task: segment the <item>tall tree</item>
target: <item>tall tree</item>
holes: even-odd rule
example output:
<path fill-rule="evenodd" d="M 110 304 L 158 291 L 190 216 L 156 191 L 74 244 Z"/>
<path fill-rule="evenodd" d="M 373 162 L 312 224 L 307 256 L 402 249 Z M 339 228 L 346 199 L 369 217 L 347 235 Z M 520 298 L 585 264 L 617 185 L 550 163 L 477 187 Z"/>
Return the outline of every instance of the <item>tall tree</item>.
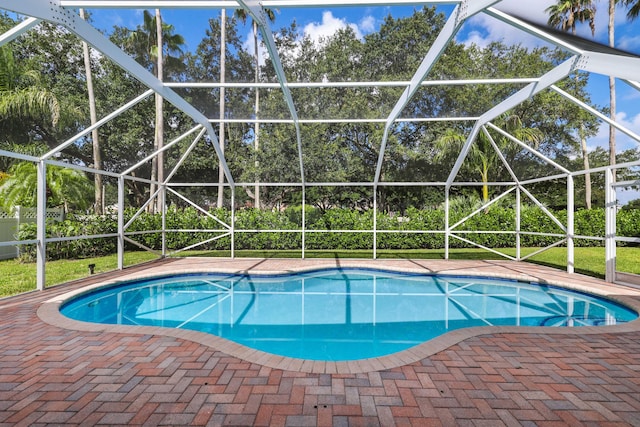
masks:
<path fill-rule="evenodd" d="M 255 78 L 255 83 L 259 83 L 260 77 L 259 50 L 258 39 L 258 25 L 256 21 L 252 19 L 252 23 L 254 42 Z M 254 112 L 256 121 L 254 127 L 254 149 L 257 157 L 259 150 L 259 138 L 260 126 L 258 122 L 259 114 L 259 90 L 256 86 L 255 91 L 255 99 Z M 254 191 L 254 205 L 256 208 L 260 208 L 260 198 L 259 177 L 256 175 L 256 183 Z M 248 17 L 247 11 L 241 7 L 236 10 L 236 16 L 245 24 Z M 274 22 L 275 20 L 275 13 L 272 9 L 264 8 L 263 10 L 265 15 L 269 21 Z M 256 169 L 258 169 L 258 161 L 256 158 Z"/>
<path fill-rule="evenodd" d="M 43 86 L 39 71 L 32 69 L 27 69 L 21 66 L 16 62 L 13 50 L 7 45 L 2 45 L 0 49 L 0 121 L 4 121 L 31 118 L 47 118 L 54 127 L 60 118 L 60 107 L 57 97 Z"/>
<path fill-rule="evenodd" d="M 609 17 L 608 24 L 608 41 L 610 47 L 615 47 L 615 11 L 617 3 L 621 3 L 628 8 L 627 14 L 627 18 L 632 21 L 636 19 L 640 13 L 640 0 L 608 0 L 608 13 Z M 616 131 L 614 127 L 610 125 L 609 128 L 609 165 L 616 165 Z M 610 103 L 610 118 L 616 121 L 616 94 L 615 77 L 609 75 Z M 616 177 L 616 171 L 614 168 L 613 173 L 614 181 Z"/>
<path fill-rule="evenodd" d="M 137 60 L 144 65 L 150 66 L 155 76 L 163 82 L 165 73 L 165 66 L 173 69 L 182 67 L 181 57 L 183 52 L 182 47 L 185 43 L 184 39 L 180 34 L 175 34 L 173 25 L 163 23 L 160 9 L 155 9 L 155 16 L 145 10 L 143 14 L 143 24 L 130 34 L 128 45 L 133 50 Z M 163 100 L 160 94 L 155 94 L 156 118 L 154 141 L 154 150 L 158 151 L 162 149 L 164 133 Z M 153 160 L 151 176 L 151 180 L 161 182 L 164 176 L 164 159 L 161 151 Z M 151 184 L 151 195 L 155 190 L 155 184 Z M 161 200 L 158 199 L 158 207 Z"/>
<path fill-rule="evenodd" d="M 253 55 L 243 50 L 243 42 L 237 31 L 236 18 L 226 13 L 226 24 L 224 30 L 221 28 L 222 22 L 218 17 L 209 19 L 209 25 L 205 32 L 205 36 L 199 43 L 195 51 L 185 54 L 185 76 L 192 81 L 251 81 L 254 75 Z M 201 88 L 185 90 L 186 95 L 194 106 L 208 117 L 231 118 L 250 117 L 253 109 L 253 95 L 252 88 L 236 88 L 221 90 L 217 87 L 208 89 Z M 201 144 L 196 145 L 192 154 L 182 165 L 174 178 L 188 182 L 216 182 L 220 184 L 218 194 L 223 195 L 224 172 L 220 166 L 220 160 L 207 139 Z M 225 123 L 218 129 L 220 144 L 224 144 L 224 152 L 227 163 L 234 176 L 241 176 L 245 158 L 253 160 L 253 147 L 250 142 L 252 131 L 246 123 Z M 212 200 L 201 192 L 184 189 L 190 199 L 205 204 L 217 204 L 216 197 Z M 242 194 L 236 194 L 236 198 L 245 196 Z M 222 42 L 223 33 L 226 41 Z M 223 58 L 222 47 L 225 46 Z M 214 165 L 218 165 L 217 172 Z"/>
<path fill-rule="evenodd" d="M 163 105 L 163 99 L 157 92 L 155 96 L 156 122 L 155 133 L 155 147 L 158 153 L 155 158 L 156 164 L 155 168 L 158 182 L 161 183 L 164 179 L 164 153 L 162 149 L 164 145 L 164 128 Z M 156 27 L 156 47 L 157 69 L 157 77 L 162 82 L 164 78 L 163 43 L 163 34 L 162 19 L 160 9 L 155 9 Z M 156 199 L 156 211 L 161 211 L 164 198 L 162 195 Z M 153 193 L 153 188 L 151 192 Z"/>
<path fill-rule="evenodd" d="M 595 33 L 595 2 L 592 0 L 559 0 L 557 4 L 553 5 L 546 9 L 549 14 L 548 24 L 564 31 L 571 31 L 575 36 L 577 23 L 588 22 L 593 36 Z M 585 130 L 582 125 L 578 131 L 582 152 L 584 170 L 590 170 Z M 585 205 L 587 209 L 591 209 L 591 177 L 590 173 L 585 173 Z M 613 159 L 615 160 L 615 141 Z M 576 72 L 576 80 L 579 78 Z M 611 106 L 615 109 L 615 103 Z"/>
<path fill-rule="evenodd" d="M 616 5 L 620 0 L 608 0 L 608 39 L 610 47 L 615 47 L 615 11 Z M 616 120 L 616 108 L 617 110 L 616 96 L 615 77 L 609 76 L 610 113 L 611 120 Z M 609 125 L 609 164 L 613 166 L 616 164 L 616 130 L 614 126 Z M 615 168 L 612 172 L 614 181 L 617 178 Z"/>
<path fill-rule="evenodd" d="M 628 8 L 627 15 L 628 19 L 633 20 L 635 20 L 640 14 L 640 0 L 622 0 L 623 4 Z"/>
<path fill-rule="evenodd" d="M 227 78 L 225 75 L 226 71 L 226 9 L 221 9 L 220 26 L 220 82 L 223 86 Z M 220 87 L 219 95 L 220 101 L 219 100 L 220 110 L 219 115 L 220 119 L 219 138 L 220 149 L 223 155 L 225 151 L 225 136 L 224 132 L 225 126 L 225 86 Z M 218 168 L 219 169 L 218 176 L 219 187 L 218 188 L 217 207 L 219 208 L 223 207 L 224 195 L 224 186 L 223 186 L 225 177 L 222 163 L 222 159 L 219 159 Z"/>
<path fill-rule="evenodd" d="M 90 50 L 88 44 L 83 39 L 82 43 L 88 98 L 89 102 L 90 122 L 93 127 L 97 122 L 97 117 L 95 95 L 93 83 L 93 76 L 91 66 L 91 59 Z M 97 172 L 94 176 L 94 200 L 95 198 L 94 209 L 95 213 L 99 215 L 103 213 L 104 200 L 102 175 Z M 93 165 L 96 170 L 102 170 L 102 162 L 99 139 L 99 133 L 97 128 L 92 131 L 92 143 Z M 80 8 L 79 13 L 82 20 L 86 19 L 84 9 Z"/>
<path fill-rule="evenodd" d="M 13 41 L 8 49 L 12 50 L 14 65 L 19 72 L 32 70 L 16 80 L 15 93 L 25 94 L 38 92 L 48 94 L 49 101 L 57 103 L 54 121 L 50 112 L 42 111 L 37 114 L 31 114 L 10 120 L 0 120 L 0 146 L 18 152 L 28 154 L 38 153 L 40 155 L 58 146 L 61 142 L 73 136 L 87 123 L 88 111 L 87 105 L 86 84 L 83 73 L 82 49 L 77 37 L 71 33 L 46 22 L 42 22 L 32 30 Z M 88 138 L 81 140 L 61 151 L 59 160 L 92 164 L 92 158 L 84 152 Z M 13 96 L 2 96 L 0 101 L 9 101 Z"/>

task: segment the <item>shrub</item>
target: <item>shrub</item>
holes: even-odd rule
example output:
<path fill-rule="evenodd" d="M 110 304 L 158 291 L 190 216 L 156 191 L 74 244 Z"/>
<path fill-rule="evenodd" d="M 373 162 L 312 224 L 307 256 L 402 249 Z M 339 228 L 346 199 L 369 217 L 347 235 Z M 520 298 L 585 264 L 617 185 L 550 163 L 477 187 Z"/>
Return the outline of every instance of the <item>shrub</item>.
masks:
<path fill-rule="evenodd" d="M 373 245 L 373 211 L 359 211 L 348 209 L 331 209 L 323 212 L 308 205 L 305 209 L 306 229 L 328 232 L 308 232 L 305 239 L 306 249 L 331 249 L 342 250 L 371 249 Z M 272 250 L 301 249 L 301 232 L 302 209 L 293 207 L 282 212 L 242 209 L 235 212 L 235 228 L 249 231 L 235 234 L 235 249 Z M 381 213 L 376 216 L 378 249 L 436 249 L 444 247 L 444 211 L 440 209 L 424 209 L 408 208 L 403 217 Z M 226 233 L 227 229 L 215 219 L 191 207 L 179 208 L 172 206 L 166 212 L 166 243 L 169 250 L 181 249 Z M 460 233 L 464 231 L 515 231 L 515 211 L 510 207 L 493 206 L 486 212 L 480 212 L 456 227 L 458 235 L 484 246 L 495 248 L 514 247 L 516 236 L 512 233 Z M 48 222 L 46 235 L 50 238 L 110 234 L 117 232 L 117 215 L 73 215 L 61 222 Z M 47 246 L 48 259 L 95 257 L 114 253 L 116 249 L 116 237 L 49 242 Z M 128 232 L 148 232 L 130 236 L 132 239 L 154 250 L 162 250 L 162 233 L 156 231 L 162 227 L 162 215 L 143 212 L 129 225 Z M 526 232 L 563 234 L 562 229 L 539 207 L 524 206 L 521 210 L 521 231 Z M 575 233 L 579 235 L 604 237 L 605 209 L 580 210 L 575 213 Z M 617 228 L 619 236 L 640 237 L 640 210 L 621 210 L 618 214 Z M 521 246 L 542 247 L 556 242 L 563 237 L 521 234 Z M 226 236 L 197 246 L 204 250 L 227 250 L 230 246 L 230 237 Z M 31 240 L 36 238 L 36 224 L 21 224 L 18 240 Z M 231 211 L 217 208 L 209 213 L 225 224 L 231 224 Z M 21 245 L 22 259 L 35 260 L 35 245 Z M 588 239 L 576 239 L 576 246 L 602 246 L 604 241 Z M 453 238 L 449 240 L 451 249 L 471 247 L 469 243 Z M 566 224 L 566 210 L 552 212 L 562 224 Z M 452 212 L 451 225 L 465 216 L 465 212 Z M 125 222 L 132 218 L 136 210 L 126 210 Z M 136 248 L 135 244 L 128 244 L 127 248 Z M 400 233 L 387 233 L 383 231 L 400 231 Z M 346 230 L 360 230 L 364 232 L 350 232 Z M 284 230 L 279 232 L 262 230 Z"/>

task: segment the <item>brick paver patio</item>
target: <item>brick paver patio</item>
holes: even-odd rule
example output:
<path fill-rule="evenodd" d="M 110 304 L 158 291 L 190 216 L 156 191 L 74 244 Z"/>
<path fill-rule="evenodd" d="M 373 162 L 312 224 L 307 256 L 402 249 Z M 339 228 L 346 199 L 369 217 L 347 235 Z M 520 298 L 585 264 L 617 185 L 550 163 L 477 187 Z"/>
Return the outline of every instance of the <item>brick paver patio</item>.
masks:
<path fill-rule="evenodd" d="M 640 426 L 640 328 L 637 321 L 618 327 L 573 329 L 562 333 L 545 329 L 539 332 L 485 329 L 458 342 L 423 349 L 424 358 L 395 367 L 377 370 L 365 365 L 359 373 L 326 373 L 332 368 L 280 369 L 242 359 L 205 344 L 177 336 L 131 332 L 73 330 L 43 321 L 36 313 L 45 301 L 89 283 L 85 281 L 0 300 L 0 425 L 237 425 L 242 426 L 385 425 L 555 426 L 559 425 Z M 475 270 L 503 275 L 525 275 L 605 288 L 615 295 L 622 293 L 597 280 L 523 263 L 473 261 Z M 290 265 L 309 266 L 316 261 L 248 260 L 209 262 L 213 267 L 242 270 L 287 270 Z M 427 268 L 437 271 L 453 271 L 470 266 L 469 262 L 379 261 L 377 265 L 392 265 L 398 268 Z M 203 261 L 186 260 L 174 263 L 164 262 L 116 274 L 121 277 L 188 268 L 203 269 Z M 639 302 L 640 298 L 629 292 L 625 298 Z"/>

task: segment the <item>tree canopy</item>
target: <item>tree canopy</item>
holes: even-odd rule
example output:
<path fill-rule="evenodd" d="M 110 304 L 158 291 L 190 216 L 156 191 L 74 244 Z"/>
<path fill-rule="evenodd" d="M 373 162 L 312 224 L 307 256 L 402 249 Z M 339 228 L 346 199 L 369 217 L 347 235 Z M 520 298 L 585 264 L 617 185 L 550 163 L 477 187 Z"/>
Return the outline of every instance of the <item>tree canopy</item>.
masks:
<path fill-rule="evenodd" d="M 3 119 L 9 113 L 13 118 L 27 110 L 4 108 L 5 96 L 0 107 L 0 149 L 41 154 L 88 126 L 88 107 L 81 42 L 71 33 L 42 22 L 35 30 L 16 40 L 14 49 L 0 49 L 0 70 L 14 70 L 1 75 L 0 91 L 18 95 L 27 90 L 42 90 L 21 122 Z M 287 78 L 299 82 L 329 82 L 410 80 L 445 23 L 445 15 L 427 6 L 406 17 L 387 16 L 377 30 L 361 38 L 348 26 L 318 41 L 310 39 L 295 22 L 275 32 L 275 40 Z M 300 118 L 312 121 L 329 116 L 346 122 L 316 121 L 300 125 L 306 182 L 353 183 L 373 181 L 385 125 L 355 119 L 386 119 L 404 88 L 391 85 L 318 88 L 311 86 L 291 89 Z M 225 126 L 226 160 L 237 182 L 300 183 L 299 156 L 294 126 L 288 123 L 263 123 L 259 125 L 260 150 L 252 149 L 257 133 L 251 120 L 257 116 L 256 89 L 236 86 L 225 91 L 224 117 L 219 117 L 220 88 L 194 87 L 174 89 L 217 124 L 216 118 L 235 119 Z M 381 182 L 440 182 L 446 179 L 459 151 L 453 143 L 463 141 L 471 131 L 473 120 L 436 121 L 419 120 L 397 122 L 391 130 L 386 146 Z M 554 92 L 545 90 L 492 122 L 566 167 L 580 169 L 580 132 L 596 134 L 600 122 Z M 546 47 L 530 48 L 518 44 L 494 43 L 482 47 L 451 42 L 429 73 L 429 80 L 482 79 L 540 76 L 567 58 L 566 52 Z M 519 90 L 524 85 L 479 83 L 472 85 L 430 85 L 421 87 L 401 113 L 406 119 L 475 117 Z M 153 101 L 147 99 L 99 128 L 104 171 L 122 172 L 154 151 L 155 113 Z M 511 181 L 509 168 L 525 179 L 557 173 L 553 167 L 494 131 L 488 131 L 510 167 L 505 167 L 484 131 L 475 141 L 474 154 L 467 158 L 457 177 L 462 181 L 489 182 Z M 172 82 L 218 82 L 220 77 L 220 19 L 211 17 L 205 36 L 194 51 L 183 50 L 183 38 L 170 23 L 163 23 L 163 37 L 167 49 L 165 77 Z M 103 117 L 140 95 L 147 89 L 103 55 L 92 60 L 98 117 Z M 226 23 L 225 79 L 229 82 L 276 82 L 274 65 L 269 61 L 260 66 L 243 44 L 233 18 Z M 144 66 L 155 73 L 155 18 L 147 12 L 137 28 L 113 27 L 107 36 Z M 215 183 L 218 178 L 218 162 L 210 140 L 202 138 L 172 178 L 179 183 Z M 337 205 L 366 209 L 374 203 L 371 188 L 356 185 L 346 188 L 311 186 L 306 197 L 318 206 Z M 385 210 L 404 210 L 409 204 L 420 208 L 440 204 L 440 198 L 421 186 L 395 186 L 386 188 L 378 204 Z M 281 90 L 260 88 L 259 119 L 289 119 Z M 193 121 L 167 102 L 162 111 L 165 141 L 170 141 L 193 128 Z M 299 187 L 267 185 L 261 189 L 260 204 L 267 208 L 296 202 L 300 197 Z M 61 151 L 61 160 L 78 165 L 92 165 L 92 142 L 87 135 Z M 590 105 L 587 74 L 577 72 L 557 86 Z M 139 207 L 149 197 L 150 185 L 128 179 L 128 202 Z M 165 170 L 172 170 L 193 140 L 186 138 L 165 152 Z M 195 188 L 180 190 L 205 208 L 215 205 L 213 192 Z M 477 194 L 489 199 L 492 189 L 479 187 L 452 190 L 462 195 Z M 14 160 L 2 158 L 0 170 L 14 177 L 17 172 Z M 149 179 L 153 175 L 150 161 L 134 171 L 135 177 Z M 252 204 L 255 196 L 247 185 L 247 192 L 236 192 L 240 204 Z M 553 188 L 547 186 L 540 199 L 553 206 L 557 202 Z M 562 25 L 570 25 L 569 16 L 558 15 Z M 4 27 L 15 24 L 9 16 L 2 17 Z M 627 152 L 627 158 L 638 159 L 638 151 Z M 64 54 L 48 55 L 53 50 Z"/>

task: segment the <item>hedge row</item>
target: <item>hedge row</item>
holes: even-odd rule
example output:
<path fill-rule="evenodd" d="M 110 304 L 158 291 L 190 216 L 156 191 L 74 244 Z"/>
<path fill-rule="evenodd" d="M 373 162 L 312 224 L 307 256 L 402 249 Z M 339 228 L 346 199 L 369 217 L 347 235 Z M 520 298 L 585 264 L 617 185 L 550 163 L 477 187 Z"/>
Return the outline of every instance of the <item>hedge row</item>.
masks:
<path fill-rule="evenodd" d="M 304 246 L 308 249 L 370 249 L 373 244 L 373 211 L 360 212 L 344 209 L 318 210 L 307 206 L 305 213 L 306 230 Z M 281 212 L 245 209 L 235 212 L 236 232 L 235 249 L 273 250 L 278 249 L 300 249 L 302 244 L 301 228 L 302 212 L 300 208 L 291 208 Z M 377 244 L 379 249 L 435 249 L 444 247 L 444 234 L 440 232 L 420 232 L 424 230 L 444 230 L 445 216 L 443 210 L 424 210 L 410 209 L 402 216 L 380 213 L 377 218 Z M 228 230 L 215 219 L 192 208 L 172 208 L 166 214 L 166 243 L 168 249 L 179 249 L 207 240 L 212 240 L 196 248 L 210 250 L 229 250 L 231 237 L 223 236 Z M 515 212 L 512 208 L 493 207 L 488 211 L 477 214 L 456 227 L 457 235 L 482 245 L 494 248 L 515 247 L 515 234 L 499 232 L 515 230 Z M 47 236 L 52 237 L 110 234 L 117 231 L 117 217 L 113 215 L 99 216 L 88 215 L 71 217 L 61 223 L 48 223 Z M 116 238 L 48 242 L 48 256 L 52 259 L 90 257 L 114 253 L 116 249 Z M 527 207 L 521 210 L 521 232 L 563 234 L 561 227 L 539 208 Z M 579 210 L 575 214 L 575 235 L 603 237 L 605 229 L 605 209 Z M 623 210 L 618 212 L 617 231 L 619 236 L 640 237 L 640 210 Z M 161 214 L 142 213 L 132 223 L 126 232 L 143 232 L 162 228 Z M 157 232 L 136 234 L 130 237 L 144 246 L 158 250 L 162 248 L 162 234 Z M 521 234 L 521 246 L 540 247 L 559 241 L 558 237 Z M 22 240 L 34 239 L 36 234 L 35 224 L 24 224 L 21 229 L 18 238 Z M 221 209 L 209 212 L 225 224 L 231 223 L 231 212 Z M 591 239 L 576 239 L 577 246 L 602 246 L 604 242 Z M 457 238 L 450 238 L 450 248 L 463 248 L 473 246 Z M 458 212 L 451 215 L 450 226 L 465 218 L 467 213 Z M 25 258 L 33 257 L 35 248 L 29 245 L 22 250 Z M 566 223 L 566 211 L 555 211 L 555 215 L 562 224 Z M 281 232 L 259 232 L 270 229 L 289 230 Z M 127 220 L 133 216 L 134 211 L 126 211 Z M 498 231 L 498 233 L 477 233 L 477 231 Z M 366 232 L 345 232 L 345 230 L 361 230 Z M 390 233 L 386 231 L 403 231 L 400 233 Z"/>

